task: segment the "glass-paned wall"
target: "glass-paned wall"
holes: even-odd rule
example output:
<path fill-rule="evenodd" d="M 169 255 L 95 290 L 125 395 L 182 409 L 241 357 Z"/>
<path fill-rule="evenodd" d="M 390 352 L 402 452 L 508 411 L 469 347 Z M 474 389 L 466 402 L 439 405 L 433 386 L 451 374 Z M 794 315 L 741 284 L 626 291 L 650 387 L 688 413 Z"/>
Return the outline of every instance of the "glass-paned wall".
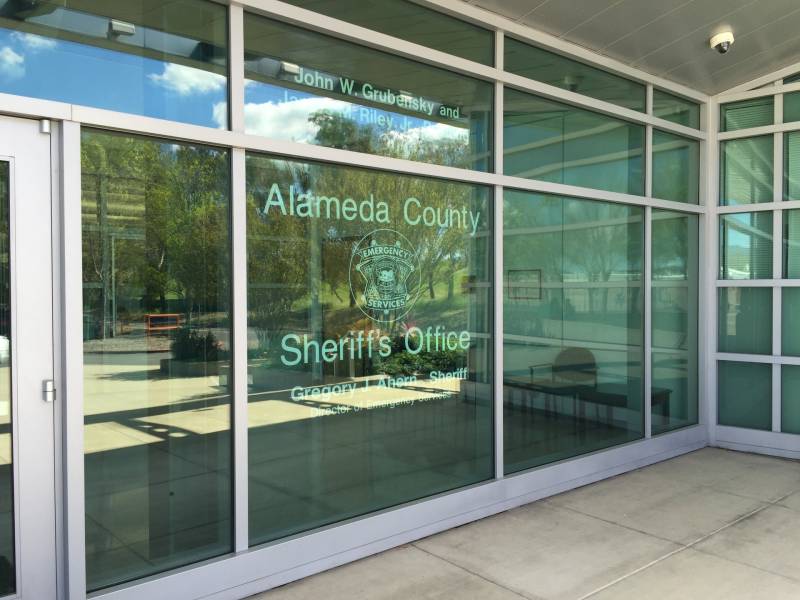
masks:
<path fill-rule="evenodd" d="M 781 307 L 782 313 L 782 333 L 781 338 L 782 354 L 786 356 L 800 356 L 800 319 L 800 288 L 794 287 L 785 287 L 781 289 L 782 299 Z"/>
<path fill-rule="evenodd" d="M 204 0 L 177 0 L 165 2 L 83 0 L 79 2 L 5 0 L 0 6 L 0 92 L 78 104 L 219 128 L 228 128 L 227 93 L 227 41 L 228 37 L 227 6 Z"/>
<path fill-rule="evenodd" d="M 784 134 L 784 200 L 800 200 L 800 131 L 788 132 Z"/>
<path fill-rule="evenodd" d="M 771 135 L 757 137 L 722 141 L 720 158 L 721 168 L 720 195 L 720 205 L 736 205 L 769 202 L 773 202 L 773 139 Z"/>
<path fill-rule="evenodd" d="M 504 173 L 508 175 L 630 194 L 644 195 L 644 127 L 596 113 L 507 88 L 504 93 Z"/>
<path fill-rule="evenodd" d="M 764 96 L 762 97 L 724 104 L 720 108 L 720 130 L 724 132 L 763 126 L 772 125 L 774 118 L 774 100 L 772 96 Z"/>
<path fill-rule="evenodd" d="M 16 589 L 16 566 L 14 500 L 14 463 L 12 447 L 12 380 L 11 357 L 11 254 L 10 234 L 11 230 L 10 209 L 10 192 L 11 186 L 9 161 L 0 161 L 0 595 L 13 594 Z"/>
<path fill-rule="evenodd" d="M 334 0 L 287 0 L 288 3 L 376 31 L 483 64 L 491 66 L 494 61 L 494 32 L 406 0 Z"/>
<path fill-rule="evenodd" d="M 720 216 L 719 244 L 720 248 L 720 278 L 729 280 L 744 279 L 773 279 L 773 214 L 768 211 L 758 212 L 736 213 Z"/>
<path fill-rule="evenodd" d="M 86 129 L 82 134 L 83 332 L 86 564 L 88 590 L 94 590 L 223 554 L 232 550 L 230 400 L 230 303 L 229 158 L 227 150 Z"/>
<path fill-rule="evenodd" d="M 485 171 L 492 169 L 492 119 L 493 87 L 491 83 L 436 68 L 252 14 L 246 14 L 244 26 L 245 43 L 245 132 L 271 138 Z"/>
<path fill-rule="evenodd" d="M 653 115 L 675 123 L 698 129 L 700 126 L 700 106 L 695 102 L 681 98 L 658 89 L 653 89 Z"/>
<path fill-rule="evenodd" d="M 789 122 L 800 121 L 800 92 L 792 92 L 784 95 L 783 99 L 784 103 L 783 110 L 784 122 Z"/>
<path fill-rule="evenodd" d="M 623 107 L 642 112 L 646 111 L 646 85 L 633 81 L 577 61 L 562 55 L 522 42 L 507 36 L 504 40 L 504 67 L 506 71 L 576 93 L 615 104 Z"/>
<path fill-rule="evenodd" d="M 767 364 L 726 361 L 718 361 L 718 425 L 764 430 L 772 430 L 772 366 Z"/>
<path fill-rule="evenodd" d="M 781 403 L 781 431 L 785 433 L 800 434 L 800 366 L 794 365 L 781 365 L 781 390 L 782 394 Z"/>
<path fill-rule="evenodd" d="M 748 354 L 772 354 L 772 289 L 767 287 L 724 287 L 718 289 L 718 352 Z"/>
<path fill-rule="evenodd" d="M 643 437 L 643 293 L 642 289 L 643 211 L 640 207 L 506 190 L 504 201 L 504 370 L 503 374 L 505 472 L 515 472 Z"/>
<path fill-rule="evenodd" d="M 652 348 L 651 352 L 652 372 L 651 402 L 653 435 L 698 423 L 698 376 L 699 216 L 652 209 Z"/>
<path fill-rule="evenodd" d="M 653 129 L 652 177 L 652 197 L 694 204 L 699 204 L 699 142 L 659 130 Z"/>
<path fill-rule="evenodd" d="M 796 279 L 800 278 L 800 210 L 784 210 L 782 215 L 783 223 L 783 277 L 789 279 Z"/>
<path fill-rule="evenodd" d="M 492 188 L 342 166 L 290 161 L 266 155 L 247 155 L 247 199 L 250 543 L 257 544 L 492 478 L 494 469 L 492 379 Z"/>

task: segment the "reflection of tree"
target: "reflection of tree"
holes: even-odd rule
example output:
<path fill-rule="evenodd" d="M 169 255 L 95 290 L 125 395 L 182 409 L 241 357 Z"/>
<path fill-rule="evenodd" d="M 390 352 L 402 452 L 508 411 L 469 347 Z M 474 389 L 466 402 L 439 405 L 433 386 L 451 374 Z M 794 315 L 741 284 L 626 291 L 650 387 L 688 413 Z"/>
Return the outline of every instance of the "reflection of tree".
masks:
<path fill-rule="evenodd" d="M 463 288 L 456 287 L 457 278 L 466 272 L 474 279 L 487 276 L 469 261 L 476 255 L 485 263 L 486 248 L 479 252 L 476 239 L 470 236 L 471 228 L 427 226 L 422 223 L 411 225 L 404 219 L 403 209 L 406 198 L 417 198 L 422 208 L 481 211 L 480 233 L 488 226 L 487 190 L 456 183 L 349 167 L 288 162 L 253 156 L 248 163 L 248 236 L 262 238 L 261 246 L 250 241 L 248 248 L 250 274 L 249 307 L 252 325 L 257 327 L 262 350 L 274 347 L 273 340 L 278 331 L 307 332 L 312 339 L 341 337 L 351 331 L 378 328 L 392 337 L 403 334 L 403 323 L 378 324 L 368 320 L 357 306 L 355 296 L 363 289 L 363 282 L 357 275 L 351 288 L 350 264 L 354 246 L 367 234 L 377 229 L 388 228 L 401 233 L 416 250 L 423 290 L 409 318 L 459 329 L 470 328 Z M 357 204 L 372 198 L 375 205 L 384 202 L 389 206 L 387 223 L 361 219 L 327 218 L 327 204 L 321 204 L 321 218 L 282 216 L 279 209 L 272 207 L 266 216 L 261 212 L 273 182 L 278 184 L 286 202 L 289 186 L 295 186 L 295 199 L 300 191 L 336 199 L 340 204 L 349 198 Z"/>
<path fill-rule="evenodd" d="M 228 242 L 228 161 L 225 154 L 217 150 L 195 146 L 183 146 L 161 143 L 143 138 L 86 131 L 82 146 L 84 278 L 88 309 L 96 311 L 97 334 L 104 338 L 115 335 L 118 316 L 129 312 L 131 319 L 140 317 L 141 312 L 183 312 L 190 322 L 194 313 L 225 310 L 229 293 Z"/>

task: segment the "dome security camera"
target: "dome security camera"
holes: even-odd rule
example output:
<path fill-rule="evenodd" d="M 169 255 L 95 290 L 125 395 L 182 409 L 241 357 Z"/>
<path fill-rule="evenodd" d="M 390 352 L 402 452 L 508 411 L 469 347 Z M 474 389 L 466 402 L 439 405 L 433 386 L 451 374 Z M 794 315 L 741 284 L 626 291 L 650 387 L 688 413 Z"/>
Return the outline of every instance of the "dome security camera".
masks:
<path fill-rule="evenodd" d="M 726 54 L 730 49 L 734 42 L 734 37 L 732 31 L 726 31 L 712 36 L 709 42 L 710 47 L 715 50 L 720 54 Z"/>

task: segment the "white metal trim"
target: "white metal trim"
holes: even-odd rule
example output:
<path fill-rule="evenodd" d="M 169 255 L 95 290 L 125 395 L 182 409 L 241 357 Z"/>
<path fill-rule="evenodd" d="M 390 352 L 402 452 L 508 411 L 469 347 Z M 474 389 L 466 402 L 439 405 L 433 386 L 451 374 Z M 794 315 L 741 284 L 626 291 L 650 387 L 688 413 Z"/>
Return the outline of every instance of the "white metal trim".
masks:
<path fill-rule="evenodd" d="M 228 84 L 228 93 L 229 103 L 228 112 L 230 121 L 229 126 L 233 132 L 244 132 L 245 128 L 244 109 L 245 105 L 244 86 L 244 13 L 242 6 L 234 2 L 229 7 L 228 16 L 229 31 L 228 40 L 229 51 L 228 56 L 229 65 Z"/>
<path fill-rule="evenodd" d="M 61 155 L 63 163 L 61 186 L 62 257 L 61 282 L 63 297 L 62 309 L 64 394 L 62 400 L 65 404 L 64 437 L 65 522 L 65 555 L 67 559 L 67 598 L 80 599 L 86 595 L 85 544 L 84 454 L 83 407 L 83 330 L 82 254 L 74 249 L 82 247 L 81 212 L 81 138 L 80 123 L 65 121 L 62 126 L 61 143 Z"/>
<path fill-rule="evenodd" d="M 245 150 L 233 149 L 231 153 L 231 184 L 232 280 L 233 353 L 232 370 L 233 380 L 229 385 L 232 397 L 231 410 L 234 507 L 234 548 L 237 553 L 249 548 L 248 475 L 248 383 L 247 298 L 246 175 Z"/>
<path fill-rule="evenodd" d="M 653 213 L 651 207 L 644 207 L 644 260 L 643 268 L 644 284 L 643 305 L 644 321 L 643 325 L 644 373 L 643 381 L 644 385 L 643 393 L 644 427 L 645 438 L 652 438 L 652 397 L 651 393 L 652 385 L 652 286 L 652 223 Z"/>

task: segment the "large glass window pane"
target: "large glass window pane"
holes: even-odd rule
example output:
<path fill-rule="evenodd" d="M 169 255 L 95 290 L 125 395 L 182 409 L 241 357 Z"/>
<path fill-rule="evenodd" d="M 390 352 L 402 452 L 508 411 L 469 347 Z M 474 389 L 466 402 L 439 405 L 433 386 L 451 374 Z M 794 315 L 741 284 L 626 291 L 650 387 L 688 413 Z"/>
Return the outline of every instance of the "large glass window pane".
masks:
<path fill-rule="evenodd" d="M 720 131 L 729 131 L 769 125 L 773 125 L 773 111 L 774 101 L 771 95 L 762 97 L 724 104 L 721 107 Z"/>
<path fill-rule="evenodd" d="M 784 133 L 784 200 L 800 200 L 800 131 Z"/>
<path fill-rule="evenodd" d="M 86 558 L 87 586 L 91 591 L 231 551 L 231 475 L 229 377 L 225 375 L 230 359 L 229 157 L 225 150 L 84 129 L 82 140 L 82 203 L 83 265 Z"/>
<path fill-rule="evenodd" d="M 796 279 L 800 278 L 800 210 L 788 210 L 783 212 L 783 278 Z"/>
<path fill-rule="evenodd" d="M 12 435 L 11 311 L 10 230 L 10 170 L 8 161 L 1 161 L 0 166 L 0 595 L 12 594 L 16 588 L 16 571 L 14 517 L 14 491 Z"/>
<path fill-rule="evenodd" d="M 769 211 L 730 214 L 720 216 L 720 278 L 732 280 L 739 279 L 773 279 L 773 214 Z"/>
<path fill-rule="evenodd" d="M 783 110 L 784 118 L 784 122 L 791 122 L 800 120 L 800 92 L 793 92 L 783 96 L 784 105 Z"/>
<path fill-rule="evenodd" d="M 341 166 L 287 161 L 253 153 L 247 158 L 249 398 L 249 478 L 250 542 L 257 544 L 484 480 L 493 476 L 493 437 L 491 303 L 492 228 L 491 188 Z"/>
<path fill-rule="evenodd" d="M 507 88 L 504 94 L 504 173 L 509 175 L 605 190 L 640 195 L 644 195 L 643 159 L 644 127 Z"/>
<path fill-rule="evenodd" d="M 492 167 L 491 142 L 493 84 L 422 64 L 255 15 L 245 14 L 245 128 L 248 133 L 279 139 L 485 171 Z"/>
<path fill-rule="evenodd" d="M 527 44 L 506 36 L 504 42 L 505 57 L 504 64 L 506 71 L 526 77 L 577 93 L 639 111 L 644 112 L 646 104 L 646 89 L 644 85 L 535 46 Z"/>
<path fill-rule="evenodd" d="M 783 355 L 792 356 L 800 356 L 800 319 L 800 288 L 790 287 L 785 287 L 781 289 L 782 297 L 782 331 L 781 342 Z"/>
<path fill-rule="evenodd" d="M 747 363 L 727 361 L 719 361 L 718 366 L 718 425 L 765 430 L 772 430 L 772 366 L 768 364 Z"/>
<path fill-rule="evenodd" d="M 721 143 L 721 170 L 720 205 L 734 205 L 769 202 L 773 202 L 773 137 L 769 135 L 765 136 L 725 141 Z"/>
<path fill-rule="evenodd" d="M 697 129 L 700 125 L 700 106 L 695 102 L 678 97 L 658 89 L 653 89 L 653 115 L 669 121 Z"/>
<path fill-rule="evenodd" d="M 227 129 L 227 8 L 219 3 L 202 0 L 178 0 L 166 2 L 84 0 L 77 2 L 49 0 L 33 2 L 6 0 L 0 8 L 0 41 L 2 60 L 0 71 L 0 92 L 48 99 Z"/>
<path fill-rule="evenodd" d="M 494 35 L 492 31 L 455 18 L 407 0 L 334 0 L 286 0 L 291 4 L 314 11 L 376 31 L 387 34 L 463 58 L 488 65 L 492 65 L 494 60 Z"/>
<path fill-rule="evenodd" d="M 792 365 L 781 365 L 781 392 L 782 398 L 781 421 L 781 431 L 784 433 L 800 434 L 800 366 Z"/>
<path fill-rule="evenodd" d="M 643 245 L 642 208 L 622 205 L 506 190 L 504 201 L 504 427 L 506 472 L 514 472 L 630 441 L 643 435 L 642 267 Z"/>
<path fill-rule="evenodd" d="M 651 398 L 653 435 L 697 423 L 698 417 L 698 275 L 699 223 L 698 216 L 653 209 L 652 216 L 652 383 Z"/>
<path fill-rule="evenodd" d="M 652 159 L 653 181 L 652 195 L 656 198 L 696 204 L 699 200 L 699 142 L 655 129 L 653 129 L 653 154 Z"/>
<path fill-rule="evenodd" d="M 772 354 L 772 289 L 767 287 L 760 288 L 727 287 L 718 289 L 718 351 L 730 353 L 763 354 Z"/>

